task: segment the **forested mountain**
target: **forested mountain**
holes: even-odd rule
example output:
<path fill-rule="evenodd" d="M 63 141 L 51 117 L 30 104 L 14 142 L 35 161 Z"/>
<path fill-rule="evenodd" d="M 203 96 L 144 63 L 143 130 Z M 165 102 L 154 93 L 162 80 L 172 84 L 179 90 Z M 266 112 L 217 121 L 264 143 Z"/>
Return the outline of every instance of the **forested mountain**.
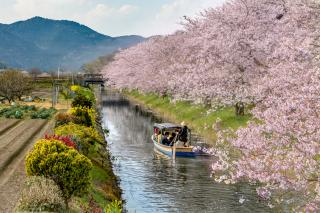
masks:
<path fill-rule="evenodd" d="M 38 67 L 46 70 L 55 69 L 59 66 L 69 69 L 77 69 L 82 65 L 100 56 L 112 53 L 120 48 L 126 48 L 144 40 L 143 37 L 134 35 L 130 36 L 112 37 L 101 34 L 83 25 L 72 21 L 60 20 L 52 20 L 39 17 L 35 17 L 25 21 L 21 21 L 10 24 L 0 24 L 0 61 L 11 67 L 14 67 L 27 69 L 33 67 Z"/>

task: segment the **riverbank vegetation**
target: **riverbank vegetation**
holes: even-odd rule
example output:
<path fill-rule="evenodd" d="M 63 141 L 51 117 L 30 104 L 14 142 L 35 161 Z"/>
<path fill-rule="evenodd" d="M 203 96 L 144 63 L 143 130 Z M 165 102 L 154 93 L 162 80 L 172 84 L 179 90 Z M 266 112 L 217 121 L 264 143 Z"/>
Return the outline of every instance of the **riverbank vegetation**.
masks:
<path fill-rule="evenodd" d="M 209 143 L 213 143 L 217 138 L 217 131 L 230 128 L 236 131 L 238 128 L 246 126 L 247 122 L 252 118 L 249 111 L 246 112 L 244 116 L 237 116 L 235 115 L 233 107 L 219 107 L 214 109 L 210 106 L 207 106 L 203 104 L 195 104 L 189 101 L 178 100 L 174 101 L 169 96 L 162 97 L 155 93 L 140 93 L 137 89 L 132 91 L 124 91 L 123 93 L 130 99 L 143 105 L 154 111 L 167 120 L 178 123 L 184 122 L 199 134 L 205 137 L 206 141 Z"/>
<path fill-rule="evenodd" d="M 258 184 L 257 191 L 260 197 L 271 202 L 270 206 L 281 204 L 287 205 L 291 211 L 319 211 L 320 207 L 319 155 L 320 151 L 319 137 L 320 133 L 319 65 L 320 5 L 318 1 L 310 0 L 296 0 L 288 1 L 264 0 L 260 1 L 248 0 L 237 0 L 226 3 L 221 7 L 204 11 L 200 17 L 193 19 L 185 17 L 184 29 L 171 35 L 153 37 L 145 42 L 116 54 L 113 61 L 106 66 L 103 71 L 110 80 L 110 84 L 119 89 L 138 90 L 145 94 L 156 93 L 162 96 L 170 96 L 175 101 L 183 100 L 210 105 L 214 108 L 218 106 L 235 107 L 237 114 L 241 116 L 243 107 L 256 106 L 250 111 L 255 119 L 233 133 L 226 131 L 218 132 L 217 144 L 229 144 L 239 150 L 241 154 L 237 160 L 231 159 L 227 150 L 211 150 L 219 159 L 213 166 L 215 180 L 230 183 L 246 180 Z"/>
<path fill-rule="evenodd" d="M 61 113 L 56 116 L 55 124 L 54 135 L 46 135 L 45 138 L 38 141 L 28 155 L 26 159 L 26 168 L 29 178 L 22 195 L 18 208 L 19 211 L 49 211 L 88 212 L 121 212 L 122 205 L 120 199 L 120 190 L 117 185 L 117 180 L 113 173 L 109 155 L 105 147 L 106 145 L 103 133 L 99 129 L 99 115 L 95 107 L 95 98 L 93 92 L 89 89 L 77 86 L 73 86 L 74 98 L 71 109 L 66 113 Z"/>

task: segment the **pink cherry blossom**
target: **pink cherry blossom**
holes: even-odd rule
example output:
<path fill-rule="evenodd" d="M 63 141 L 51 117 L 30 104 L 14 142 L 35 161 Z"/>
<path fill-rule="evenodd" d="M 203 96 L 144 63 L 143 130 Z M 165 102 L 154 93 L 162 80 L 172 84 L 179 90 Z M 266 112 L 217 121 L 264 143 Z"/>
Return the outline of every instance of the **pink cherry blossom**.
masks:
<path fill-rule="evenodd" d="M 191 19 L 187 18 L 183 24 L 184 30 L 165 36 L 155 36 L 142 43 L 128 49 L 123 50 L 115 56 L 115 60 L 104 68 L 103 72 L 114 86 L 121 89 L 137 89 L 142 92 L 152 92 L 169 95 L 175 99 L 192 101 L 198 103 L 233 105 L 239 101 L 255 105 L 252 113 L 256 119 L 249 123 L 247 127 L 237 130 L 236 134 L 225 132 L 219 133 L 216 145 L 209 151 L 218 157 L 212 168 L 216 180 L 233 183 L 244 179 L 252 183 L 258 183 L 263 186 L 257 189 L 258 194 L 265 199 L 278 195 L 281 199 L 292 191 L 304 195 L 304 200 L 297 203 L 294 209 L 298 211 L 304 209 L 308 212 L 320 211 L 320 203 L 320 140 L 320 68 L 319 64 L 320 54 L 320 1 L 311 0 L 232 0 L 218 8 L 211 8 L 202 12 L 201 18 Z M 236 149 L 236 158 L 232 155 Z"/>

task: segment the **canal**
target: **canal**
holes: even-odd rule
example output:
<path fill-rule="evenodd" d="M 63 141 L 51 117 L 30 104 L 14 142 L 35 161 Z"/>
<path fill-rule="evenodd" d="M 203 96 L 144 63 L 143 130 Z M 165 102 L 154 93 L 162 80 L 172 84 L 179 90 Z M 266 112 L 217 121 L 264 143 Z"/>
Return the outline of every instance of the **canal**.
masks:
<path fill-rule="evenodd" d="M 120 186 L 123 191 L 123 198 L 125 201 L 125 208 L 129 213 L 134 212 L 183 212 L 224 212 L 228 213 L 237 212 L 270 212 L 270 209 L 263 203 L 258 200 L 254 187 L 248 184 L 228 185 L 215 183 L 210 177 L 210 169 L 213 159 L 201 157 L 193 159 L 183 158 L 177 158 L 174 162 L 169 158 L 154 151 L 153 145 L 151 141 L 151 137 L 153 130 L 153 123 L 159 120 L 149 113 L 144 112 L 138 107 L 131 104 L 116 93 L 103 94 L 102 100 L 103 104 L 102 110 L 104 126 L 110 130 L 108 141 L 114 164 L 114 170 L 120 181 Z"/>

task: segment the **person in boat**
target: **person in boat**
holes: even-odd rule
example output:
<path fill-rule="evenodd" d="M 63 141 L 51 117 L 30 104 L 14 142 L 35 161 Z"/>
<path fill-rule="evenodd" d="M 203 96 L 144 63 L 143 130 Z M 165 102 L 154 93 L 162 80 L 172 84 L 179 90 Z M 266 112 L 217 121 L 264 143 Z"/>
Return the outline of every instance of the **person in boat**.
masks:
<path fill-rule="evenodd" d="M 164 145 L 168 145 L 166 146 L 170 145 L 169 136 L 169 132 L 165 132 L 161 141 L 161 143 Z"/>
<path fill-rule="evenodd" d="M 173 146 L 174 143 L 176 139 L 176 133 L 173 132 L 170 137 L 169 139 L 170 143 L 170 144 L 168 145 Z"/>
<path fill-rule="evenodd" d="M 162 138 L 162 136 L 160 130 L 158 128 L 154 128 L 154 135 L 158 143 L 160 143 Z"/>
<path fill-rule="evenodd" d="M 187 147 L 185 146 L 187 146 L 188 138 L 188 134 L 189 130 L 187 126 L 185 125 L 183 125 L 183 127 L 180 132 L 179 135 L 179 139 L 182 143 L 183 141 L 183 146 Z"/>

